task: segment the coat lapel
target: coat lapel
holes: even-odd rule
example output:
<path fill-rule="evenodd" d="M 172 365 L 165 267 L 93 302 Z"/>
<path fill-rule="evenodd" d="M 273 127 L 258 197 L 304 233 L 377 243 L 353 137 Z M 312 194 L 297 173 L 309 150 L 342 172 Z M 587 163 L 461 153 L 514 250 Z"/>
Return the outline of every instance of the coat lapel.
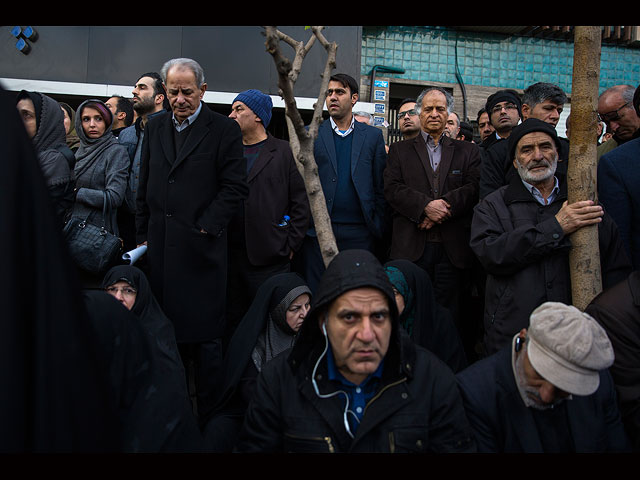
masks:
<path fill-rule="evenodd" d="M 251 182 L 258 174 L 262 170 L 266 167 L 266 166 L 274 157 L 273 150 L 274 152 L 275 148 L 272 144 L 268 138 L 266 142 L 262 148 L 251 169 L 248 173 L 247 182 Z"/>
<path fill-rule="evenodd" d="M 333 140 L 333 132 L 331 128 L 331 123 L 328 118 L 321 126 L 319 130 L 319 136 L 322 142 L 335 172 L 337 173 L 337 160 L 334 141 Z"/>
<path fill-rule="evenodd" d="M 169 159 L 175 159 L 175 150 L 174 131 L 172 115 L 169 113 L 165 119 L 162 129 L 162 133 L 160 136 L 160 141 L 163 152 L 168 163 L 172 163 Z"/>
<path fill-rule="evenodd" d="M 444 192 L 444 185 L 446 181 L 447 176 L 451 166 L 452 161 L 455 148 L 454 144 L 449 137 L 442 136 L 440 141 L 442 150 L 441 151 L 441 158 L 440 163 L 438 167 L 438 192 Z"/>
<path fill-rule="evenodd" d="M 172 166 L 171 171 L 175 170 L 184 160 L 201 142 L 210 132 L 209 125 L 211 116 L 207 106 L 203 104 L 201 111 L 196 121 L 189 127 L 190 131 L 185 141 Z"/>
<path fill-rule="evenodd" d="M 352 178 L 356 169 L 362 147 L 366 136 L 365 129 L 359 127 L 364 127 L 364 125 L 360 125 L 357 121 L 354 124 L 354 129 L 352 133 L 353 137 L 352 141 L 351 154 L 351 166 Z"/>
<path fill-rule="evenodd" d="M 420 163 L 423 170 L 427 179 L 427 181 L 431 186 L 433 173 L 430 165 L 430 161 L 428 152 L 423 138 L 420 133 L 413 141 L 416 152 L 419 158 Z"/>

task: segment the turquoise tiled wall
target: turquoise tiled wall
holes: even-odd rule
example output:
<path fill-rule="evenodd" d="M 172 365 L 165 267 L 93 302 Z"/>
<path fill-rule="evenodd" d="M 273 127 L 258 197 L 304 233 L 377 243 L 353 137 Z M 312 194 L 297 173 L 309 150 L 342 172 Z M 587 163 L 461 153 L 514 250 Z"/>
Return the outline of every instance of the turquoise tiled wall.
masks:
<path fill-rule="evenodd" d="M 465 85 L 471 85 L 523 89 L 535 82 L 542 81 L 556 84 L 570 94 L 573 68 L 573 42 L 532 37 L 458 31 L 446 27 L 426 26 L 386 26 L 382 27 L 363 27 L 361 75 L 368 75 L 376 64 L 404 68 L 405 74 L 385 74 L 385 76 L 402 78 L 408 80 L 456 83 L 456 48 L 457 52 L 457 69 Z M 616 84 L 640 85 L 640 49 L 601 44 L 600 92 Z"/>

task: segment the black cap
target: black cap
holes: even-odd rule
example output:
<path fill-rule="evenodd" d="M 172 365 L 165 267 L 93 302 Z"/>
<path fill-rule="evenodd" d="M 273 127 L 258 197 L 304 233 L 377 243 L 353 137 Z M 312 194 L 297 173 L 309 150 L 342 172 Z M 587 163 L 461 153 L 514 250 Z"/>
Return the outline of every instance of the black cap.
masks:
<path fill-rule="evenodd" d="M 513 128 L 508 138 L 508 147 L 510 160 L 514 159 L 515 152 L 517 144 L 524 135 L 534 132 L 542 132 L 547 134 L 552 137 L 559 152 L 560 149 L 560 141 L 556 131 L 555 127 L 548 123 L 536 118 L 529 118 Z"/>
<path fill-rule="evenodd" d="M 510 102 L 516 105 L 518 110 L 519 115 L 521 116 L 521 107 L 522 103 L 520 97 L 516 91 L 511 89 L 507 89 L 496 92 L 488 97 L 485 105 L 485 109 L 489 115 L 491 115 L 491 111 L 496 104 L 505 101 Z"/>

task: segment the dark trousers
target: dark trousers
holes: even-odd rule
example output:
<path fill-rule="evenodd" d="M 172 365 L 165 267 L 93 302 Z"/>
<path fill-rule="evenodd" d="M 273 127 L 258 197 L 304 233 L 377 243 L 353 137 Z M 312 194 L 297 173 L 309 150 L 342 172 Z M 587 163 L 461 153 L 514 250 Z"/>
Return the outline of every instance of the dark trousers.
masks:
<path fill-rule="evenodd" d="M 296 270 L 306 281 L 312 292 L 316 291 L 320 279 L 325 269 L 317 237 L 315 236 L 306 235 L 300 252 L 299 261 L 296 266 Z M 375 254 L 375 239 L 364 224 L 332 224 L 332 228 L 336 239 L 336 243 L 339 251 L 353 249 L 362 249 L 370 251 Z"/>
<path fill-rule="evenodd" d="M 119 235 L 123 242 L 123 251 L 126 252 L 136 248 L 135 214 L 129 212 L 124 204 L 123 206 L 117 209 L 117 222 L 119 233 Z"/>
<path fill-rule="evenodd" d="M 245 247 L 231 246 L 229 250 L 227 276 L 226 326 L 224 337 L 224 345 L 225 349 L 235 329 L 246 313 L 255 297 L 257 291 L 264 281 L 274 275 L 281 273 L 286 273 L 290 271 L 290 263 L 287 257 L 280 262 L 272 265 L 262 266 L 255 266 L 251 264 L 248 258 Z"/>
<path fill-rule="evenodd" d="M 468 289 L 468 272 L 454 266 L 451 262 L 441 242 L 426 242 L 422 256 L 414 262 L 428 273 L 432 283 L 436 300 L 440 305 L 448 309 L 460 333 L 461 337 L 466 336 L 467 333 L 461 321 L 461 313 L 460 304 L 462 300 L 466 299 L 466 292 Z"/>
<path fill-rule="evenodd" d="M 214 339 L 210 341 L 199 343 L 178 343 L 179 352 L 184 365 L 188 384 L 188 389 L 194 408 L 194 412 L 199 418 L 202 425 L 211 413 L 218 399 L 222 385 L 222 366 L 223 362 L 222 339 Z"/>

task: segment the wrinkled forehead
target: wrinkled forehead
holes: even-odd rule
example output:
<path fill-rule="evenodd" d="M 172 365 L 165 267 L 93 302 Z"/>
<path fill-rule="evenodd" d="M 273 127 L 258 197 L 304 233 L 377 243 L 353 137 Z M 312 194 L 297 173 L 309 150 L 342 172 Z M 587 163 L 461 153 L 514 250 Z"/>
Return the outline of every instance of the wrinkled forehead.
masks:
<path fill-rule="evenodd" d="M 554 151 L 556 148 L 555 141 L 550 135 L 544 132 L 537 131 L 524 134 L 522 138 L 518 141 L 516 149 L 520 150 L 526 147 L 539 146 L 545 146 L 549 144 L 553 147 Z"/>

